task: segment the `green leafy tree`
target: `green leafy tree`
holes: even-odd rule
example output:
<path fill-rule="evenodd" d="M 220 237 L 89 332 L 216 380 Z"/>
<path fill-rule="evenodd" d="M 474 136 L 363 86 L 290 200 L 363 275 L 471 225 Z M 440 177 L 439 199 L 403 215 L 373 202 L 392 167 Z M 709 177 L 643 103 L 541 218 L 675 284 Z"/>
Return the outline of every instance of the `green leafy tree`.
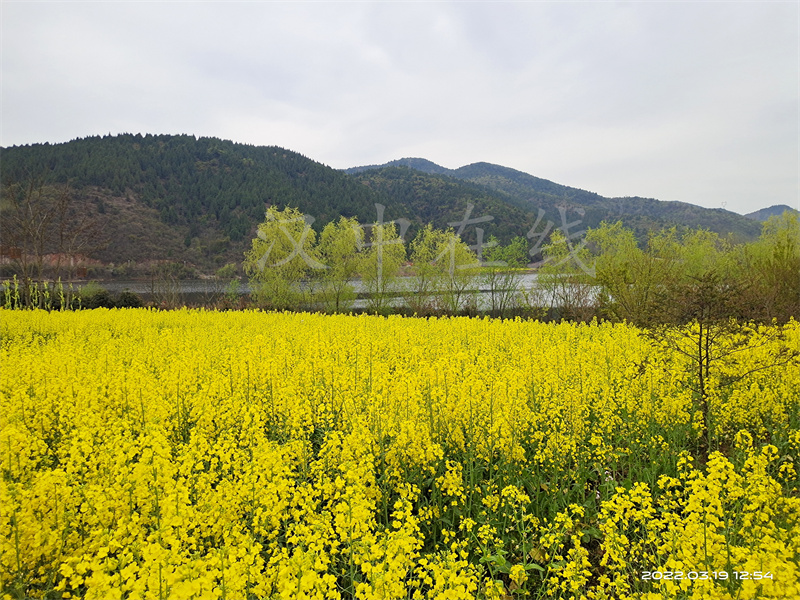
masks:
<path fill-rule="evenodd" d="M 390 309 L 393 296 L 398 292 L 397 281 L 401 267 L 406 257 L 405 245 L 394 223 L 375 223 L 369 227 L 370 231 L 369 239 L 361 242 L 362 258 L 359 267 L 362 277 L 362 284 L 368 295 L 368 309 L 373 312 L 380 313 L 386 313 Z"/>
<path fill-rule="evenodd" d="M 634 233 L 618 222 L 612 225 L 604 223 L 598 228 L 587 232 L 587 241 L 596 251 L 595 270 L 596 282 L 599 287 L 598 300 L 601 313 L 612 320 L 625 321 L 643 326 L 657 318 L 656 303 L 658 290 L 669 285 L 679 257 L 676 231 L 671 229 L 652 236 L 646 249 L 639 248 Z"/>
<path fill-rule="evenodd" d="M 752 316 L 745 300 L 749 287 L 737 267 L 736 254 L 730 244 L 713 232 L 700 230 L 687 233 L 679 241 L 674 234 L 664 236 L 658 250 L 667 275 L 654 291 L 653 316 L 648 320 L 646 333 L 657 342 L 668 346 L 684 359 L 684 368 L 689 376 L 685 384 L 694 392 L 695 412 L 700 418 L 700 456 L 706 456 L 711 449 L 714 437 L 714 410 L 719 390 L 755 372 L 796 361 L 799 353 L 788 346 L 782 330 L 776 327 L 764 335 L 756 336 L 757 329 L 747 322 Z M 768 351 L 748 354 L 749 362 L 743 362 L 740 358 L 746 351 L 754 349 L 754 343 Z"/>
<path fill-rule="evenodd" d="M 450 314 L 455 314 L 465 311 L 475 312 L 476 308 L 475 290 L 478 280 L 480 263 L 472 250 L 452 230 L 444 231 L 443 243 L 440 247 L 440 251 L 435 263 L 439 270 L 437 303 L 440 310 Z"/>
<path fill-rule="evenodd" d="M 434 312 L 436 303 L 435 299 L 438 289 L 442 263 L 436 264 L 437 258 L 446 246 L 446 237 L 445 232 L 433 228 L 430 223 L 419 231 L 410 245 L 411 260 L 413 268 L 413 276 L 406 281 L 405 301 L 409 308 L 416 313 L 422 315 Z"/>
<path fill-rule="evenodd" d="M 481 280 L 488 290 L 491 315 L 503 317 L 519 303 L 521 294 L 518 271 L 528 263 L 528 248 L 527 239 L 517 235 L 507 246 L 500 246 L 495 238 L 490 238 L 486 251 L 487 263 L 483 266 Z"/>
<path fill-rule="evenodd" d="M 689 376 L 685 384 L 694 392 L 695 412 L 700 418 L 700 454 L 705 457 L 712 448 L 715 401 L 719 391 L 755 372 L 796 361 L 800 352 L 788 346 L 784 331 L 779 328 L 772 328 L 765 333 L 742 319 L 742 289 L 738 282 L 722 277 L 719 270 L 710 266 L 703 273 L 686 273 L 668 288 L 660 290 L 658 304 L 659 321 L 651 324 L 645 333 L 659 344 L 665 345 L 684 358 L 685 370 Z M 765 347 L 767 352 L 749 353 L 747 363 L 741 359 L 745 352 L 760 347 Z"/>
<path fill-rule="evenodd" d="M 552 309 L 564 319 L 570 319 L 586 321 L 595 313 L 594 296 L 595 281 L 591 270 L 592 257 L 585 245 L 573 246 L 561 230 L 556 230 L 551 235 L 549 244 L 543 250 L 545 261 L 537 273 L 537 281 Z"/>
<path fill-rule="evenodd" d="M 411 258 L 415 277 L 410 278 L 405 297 L 407 305 L 417 313 L 444 312 L 453 314 L 469 308 L 469 296 L 474 290 L 474 284 L 479 264 L 477 258 L 467 245 L 451 230 L 438 230 L 429 225 L 419 231 L 411 245 Z"/>
<path fill-rule="evenodd" d="M 787 211 L 783 215 L 772 217 L 764 223 L 762 234 L 756 242 L 741 247 L 737 254 L 739 277 L 746 287 L 745 302 L 753 318 L 762 321 L 769 322 L 774 319 L 783 323 L 788 322 L 790 318 L 800 316 L 800 222 L 797 215 Z"/>
<path fill-rule="evenodd" d="M 356 297 L 355 289 L 351 283 L 352 279 L 356 276 L 360 267 L 361 259 L 359 252 L 359 247 L 362 243 L 363 233 L 356 219 L 341 217 L 338 222 L 331 222 L 326 225 L 321 233 L 317 250 L 321 262 L 329 268 L 317 271 L 321 276 L 322 287 L 320 296 L 326 309 L 331 312 L 345 311 L 351 308 Z"/>
<path fill-rule="evenodd" d="M 756 243 L 736 248 L 716 233 L 705 230 L 688 231 L 681 237 L 674 228 L 652 235 L 645 249 L 639 249 L 632 233 L 620 224 L 604 225 L 588 233 L 587 239 L 595 249 L 597 282 L 600 288 L 600 301 L 606 315 L 618 320 L 627 320 L 644 328 L 644 333 L 658 345 L 668 346 L 681 359 L 674 364 L 687 375 L 686 384 L 693 392 L 695 414 L 699 421 L 701 454 L 707 455 L 713 442 L 715 401 L 720 390 L 754 372 L 797 360 L 798 350 L 787 346 L 782 330 L 775 328 L 759 336 L 750 320 L 770 321 L 781 309 L 786 319 L 797 310 L 786 307 L 797 297 L 800 262 L 797 224 L 787 215 L 768 224 L 761 239 Z M 747 354 L 757 343 L 767 351 Z M 746 364 L 742 359 L 743 355 L 751 357 Z"/>
<path fill-rule="evenodd" d="M 310 221 L 299 210 L 290 207 L 280 210 L 273 206 L 266 211 L 266 220 L 258 226 L 257 235 L 252 241 L 252 247 L 245 255 L 244 268 L 250 279 L 251 293 L 259 304 L 272 309 L 286 310 L 299 308 L 308 297 L 301 283 L 312 270 L 327 268 L 318 259 L 314 245 L 316 236 Z"/>

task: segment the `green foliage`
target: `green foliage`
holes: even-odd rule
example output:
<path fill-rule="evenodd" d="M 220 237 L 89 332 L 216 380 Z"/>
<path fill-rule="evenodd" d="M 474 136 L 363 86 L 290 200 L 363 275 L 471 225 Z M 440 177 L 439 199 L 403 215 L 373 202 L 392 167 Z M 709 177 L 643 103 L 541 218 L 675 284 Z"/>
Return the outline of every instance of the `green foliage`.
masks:
<path fill-rule="evenodd" d="M 357 275 L 362 258 L 359 252 L 359 247 L 362 243 L 363 237 L 363 232 L 356 219 L 341 217 L 338 222 L 327 223 L 321 234 L 317 251 L 321 261 L 327 268 L 317 271 L 321 276 L 322 287 L 320 296 L 326 310 L 330 312 L 348 311 L 356 297 L 355 289 L 350 282 Z"/>
<path fill-rule="evenodd" d="M 300 283 L 314 269 L 325 269 L 324 265 L 318 260 L 314 246 L 316 235 L 302 213 L 294 207 L 281 210 L 271 206 L 266 213 L 266 219 L 258 228 L 257 235 L 252 241 L 252 248 L 245 254 L 244 270 L 250 276 L 251 294 L 261 306 L 281 310 L 298 308 L 307 297 Z"/>
<path fill-rule="evenodd" d="M 550 309 L 562 319 L 588 321 L 595 313 L 594 289 L 595 285 L 593 260 L 588 249 L 582 245 L 574 246 L 559 228 L 552 233 L 550 244 L 544 247 L 545 263 L 538 269 L 537 280 L 545 299 L 550 303 Z"/>
<path fill-rule="evenodd" d="M 746 288 L 746 303 L 751 313 L 764 321 L 775 319 L 781 322 L 787 322 L 793 315 L 796 319 L 800 313 L 800 222 L 797 214 L 786 211 L 780 216 L 771 217 L 764 223 L 761 237 L 754 243 L 745 246 L 738 250 L 737 259 L 739 269 L 738 276 Z"/>
<path fill-rule="evenodd" d="M 716 399 L 708 387 L 719 369 L 736 365 L 739 372 L 749 373 L 797 361 L 798 351 L 786 346 L 777 329 L 764 343 L 773 344 L 776 349 L 761 360 L 748 365 L 737 365 L 737 356 L 749 347 L 758 330 L 746 324 L 750 321 L 771 321 L 778 313 L 786 320 L 798 315 L 797 300 L 800 293 L 800 248 L 796 218 L 789 214 L 766 223 L 761 238 L 753 244 L 735 247 L 715 233 L 704 230 L 691 231 L 679 236 L 675 228 L 653 235 L 644 251 L 636 245 L 632 232 L 618 223 L 590 231 L 586 237 L 597 253 L 596 266 L 601 306 L 606 316 L 644 326 L 648 335 L 659 345 L 665 345 L 683 357 L 683 370 L 688 374 L 687 385 L 694 393 L 695 408 L 701 419 L 701 452 L 709 452 L 712 433 L 711 417 Z M 722 379 L 720 385 L 729 385 L 732 381 Z"/>
<path fill-rule="evenodd" d="M 486 261 L 482 271 L 481 282 L 488 289 L 490 313 L 494 316 L 503 317 L 510 311 L 522 302 L 522 293 L 515 270 L 524 266 L 528 261 L 528 254 L 527 241 L 521 237 L 514 237 L 507 246 L 500 245 L 494 236 L 490 238 L 484 253 Z"/>
<path fill-rule="evenodd" d="M 361 244 L 362 260 L 359 266 L 365 291 L 368 295 L 368 310 L 380 314 L 385 314 L 391 311 L 392 300 L 398 293 L 397 280 L 401 267 L 406 257 L 406 251 L 404 243 L 394 223 L 375 223 L 369 229 L 369 239 Z"/>
<path fill-rule="evenodd" d="M 516 236 L 505 246 L 499 244 L 495 238 L 491 238 L 488 247 L 485 251 L 487 261 L 495 263 L 503 263 L 505 264 L 495 266 L 510 268 L 523 268 L 529 263 L 528 247 L 529 245 L 527 240 L 520 236 Z"/>
<path fill-rule="evenodd" d="M 398 161 L 408 166 L 367 169 L 351 175 L 332 169 L 296 153 L 277 147 L 256 147 L 213 138 L 198 138 L 188 135 L 125 135 L 82 138 L 63 144 L 41 144 L 1 149 L 3 185 L 17 185 L 32 173 L 42 175 L 47 186 L 69 184 L 79 202 L 80 212 L 101 223 L 109 238 L 108 247 L 87 253 L 106 262 L 177 260 L 198 264 L 209 273 L 242 254 L 268 206 L 293 207 L 315 218 L 315 230 L 319 235 L 324 225 L 345 216 L 364 224 L 375 220 L 375 203 L 386 205 L 389 217 L 410 219 L 409 240 L 428 223 L 441 230 L 451 226 L 458 229 L 470 205 L 474 205 L 473 217 L 492 216 L 491 222 L 467 225 L 460 235 L 466 243 L 476 248 L 478 226 L 504 244 L 526 235 L 541 211 L 559 227 L 558 207 L 566 205 L 582 214 L 581 227 L 597 227 L 604 220 L 621 220 L 643 244 L 651 232 L 676 225 L 680 230 L 702 227 L 720 234 L 734 233 L 734 242 L 756 238 L 759 224 L 730 212 L 640 198 L 604 198 L 596 194 L 564 186 L 504 167 L 479 163 L 451 171 L 421 160 Z"/>
<path fill-rule="evenodd" d="M 216 277 L 221 280 L 231 280 L 237 277 L 237 265 L 233 263 L 229 263 L 224 266 L 218 269 L 215 274 Z"/>
<path fill-rule="evenodd" d="M 368 169 L 348 169 L 371 186 L 381 186 L 392 198 L 416 196 L 416 202 L 422 203 L 428 191 L 429 181 L 450 179 L 451 185 L 463 184 L 461 195 L 468 198 L 472 190 L 479 190 L 484 196 L 498 199 L 505 205 L 521 211 L 525 216 L 520 223 L 532 226 L 539 208 L 558 226 L 558 208 L 566 205 L 583 211 L 582 227 L 598 228 L 603 221 L 622 220 L 625 226 L 633 231 L 640 243 L 645 243 L 650 235 L 665 228 L 677 227 L 681 230 L 704 228 L 722 235 L 732 235 L 737 242 L 752 241 L 758 236 L 759 226 L 752 220 L 732 212 L 720 209 L 708 209 L 681 202 L 664 202 L 654 199 L 637 197 L 607 198 L 591 192 L 563 185 L 503 166 L 480 162 L 452 170 L 418 159 L 404 159 Z M 494 214 L 497 226 L 490 231 L 506 244 L 513 236 L 523 234 L 523 230 L 515 228 L 514 215 L 508 221 L 509 209 L 499 210 L 494 207 L 479 214 Z M 403 169 L 417 174 L 414 185 L 408 183 L 409 176 L 400 177 L 405 181 L 388 185 L 383 180 L 396 177 Z M 437 196 L 430 198 L 431 206 L 438 206 L 445 198 Z M 429 220 L 442 229 L 446 223 Z M 469 201 L 478 205 L 477 199 Z"/>
<path fill-rule="evenodd" d="M 596 248 L 597 254 L 595 266 L 597 283 L 600 287 L 599 303 L 602 314 L 614 320 L 645 324 L 653 317 L 657 290 L 661 286 L 666 285 L 672 262 L 661 250 L 666 246 L 673 233 L 652 238 L 648 251 L 640 249 L 632 231 L 623 227 L 621 221 L 611 225 L 603 223 L 599 229 L 591 230 L 587 233 L 587 242 Z"/>
<path fill-rule="evenodd" d="M 338 219 L 340 215 L 355 216 L 363 223 L 373 219 L 376 194 L 347 175 L 296 153 L 277 147 L 258 147 L 212 138 L 197 138 L 187 135 L 125 135 L 91 137 L 60 144 L 40 144 L 1 149 L 3 185 L 24 181 L 29 173 L 43 174 L 48 185 L 68 182 L 79 195 L 93 195 L 97 206 L 104 205 L 106 223 L 116 223 L 121 217 L 105 198 L 124 198 L 123 216 L 135 209 L 133 217 L 142 222 L 133 222 L 119 235 L 111 239 L 108 260 L 119 263 L 132 258 L 124 253 L 127 237 L 138 233 L 147 239 L 152 230 L 141 220 L 156 214 L 175 243 L 169 246 L 182 256 L 214 263 L 212 255 L 227 249 L 214 247 L 214 240 L 228 240 L 232 247 L 226 256 L 240 255 L 264 215 L 265 205 L 292 206 L 315 217 L 320 225 Z M 164 259 L 164 245 L 160 240 L 147 245 L 143 260 Z"/>
<path fill-rule="evenodd" d="M 633 233 L 620 222 L 610 225 L 605 223 L 587 233 L 587 242 L 594 252 L 601 314 L 615 320 L 625 320 L 644 326 L 660 323 L 687 322 L 713 313 L 724 317 L 769 322 L 775 319 L 785 323 L 800 312 L 800 228 L 795 215 L 788 214 L 765 222 L 763 235 L 755 242 L 737 246 L 713 232 L 704 230 L 690 231 L 679 234 L 676 228 L 663 230 L 651 236 L 644 250 L 638 246 Z"/>
<path fill-rule="evenodd" d="M 106 308 L 114 308 L 116 304 L 108 291 L 100 286 L 97 282 L 91 281 L 79 289 L 80 307 L 85 309 Z"/>
<path fill-rule="evenodd" d="M 440 252 L 440 246 L 444 246 L 444 232 L 435 229 L 429 224 L 420 230 L 410 245 L 411 261 L 413 265 L 413 278 L 408 282 L 405 297 L 405 302 L 414 313 L 422 315 L 430 314 L 435 311 L 435 297 L 437 285 L 437 276 L 442 264 L 436 264 L 436 259 Z"/>
<path fill-rule="evenodd" d="M 118 296 L 115 302 L 116 307 L 121 308 L 139 308 L 144 306 L 144 303 L 139 295 L 129 290 L 123 290 Z"/>
<path fill-rule="evenodd" d="M 405 297 L 407 306 L 417 314 L 428 314 L 435 312 L 454 314 L 464 311 L 474 310 L 475 301 L 471 296 L 475 286 L 479 263 L 477 258 L 470 248 L 451 230 L 436 230 L 429 224 L 419 232 L 411 244 L 411 258 L 413 266 L 413 276 L 410 280 Z"/>
<path fill-rule="evenodd" d="M 395 216 L 408 218 L 411 222 L 409 236 L 413 239 L 422 228 L 429 224 L 435 229 L 444 230 L 450 227 L 458 228 L 458 223 L 463 220 L 472 204 L 471 218 L 491 216 L 491 221 L 477 225 L 466 225 L 460 236 L 469 245 L 477 245 L 477 226 L 506 243 L 514 236 L 523 236 L 534 220 L 530 208 L 525 210 L 511 204 L 506 196 L 472 183 L 458 180 L 447 176 L 424 173 L 404 167 L 389 167 L 363 172 L 353 177 L 381 195 L 383 204 L 397 212 Z"/>
<path fill-rule="evenodd" d="M 58 310 L 69 310 L 80 308 L 81 296 L 75 293 L 71 283 L 65 286 L 60 279 L 50 285 L 47 281 L 39 282 L 28 280 L 26 285 L 14 274 L 10 280 L 6 281 L 0 290 L 0 305 L 7 310 L 42 309 L 47 311 Z"/>
<path fill-rule="evenodd" d="M 242 300 L 241 285 L 239 279 L 233 279 L 226 285 L 224 293 L 224 300 L 228 307 L 235 307 L 240 305 Z"/>

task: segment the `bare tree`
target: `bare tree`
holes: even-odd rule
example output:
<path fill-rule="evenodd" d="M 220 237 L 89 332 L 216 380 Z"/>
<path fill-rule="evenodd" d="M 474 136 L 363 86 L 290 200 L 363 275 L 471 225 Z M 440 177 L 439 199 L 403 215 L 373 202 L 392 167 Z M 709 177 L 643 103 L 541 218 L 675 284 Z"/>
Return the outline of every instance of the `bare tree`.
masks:
<path fill-rule="evenodd" d="M 55 281 L 62 277 L 65 267 L 67 277 L 74 275 L 74 263 L 78 256 L 87 255 L 105 246 L 107 242 L 103 240 L 99 221 L 89 210 L 78 205 L 72 191 L 68 185 L 48 185 L 43 178 L 30 177 L 26 181 L 5 183 L 0 198 L 0 234 L 3 246 L 10 250 L 5 253 L 12 258 L 14 268 L 21 281 L 24 304 L 30 305 L 39 288 L 48 278 Z M 53 255 L 54 259 L 49 265 L 46 259 L 48 255 Z"/>

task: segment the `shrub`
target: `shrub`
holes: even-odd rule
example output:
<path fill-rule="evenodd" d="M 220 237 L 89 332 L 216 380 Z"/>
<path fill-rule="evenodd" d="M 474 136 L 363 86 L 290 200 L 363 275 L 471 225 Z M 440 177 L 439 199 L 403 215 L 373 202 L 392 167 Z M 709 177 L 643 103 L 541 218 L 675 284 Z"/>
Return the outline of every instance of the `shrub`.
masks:
<path fill-rule="evenodd" d="M 102 308 L 111 308 L 115 307 L 115 303 L 110 294 L 107 290 L 101 287 L 93 281 L 82 287 L 79 294 L 81 308 L 89 309 Z"/>
<path fill-rule="evenodd" d="M 125 290 L 119 294 L 116 301 L 116 306 L 120 308 L 139 308 L 145 305 L 139 295 L 129 290 Z"/>

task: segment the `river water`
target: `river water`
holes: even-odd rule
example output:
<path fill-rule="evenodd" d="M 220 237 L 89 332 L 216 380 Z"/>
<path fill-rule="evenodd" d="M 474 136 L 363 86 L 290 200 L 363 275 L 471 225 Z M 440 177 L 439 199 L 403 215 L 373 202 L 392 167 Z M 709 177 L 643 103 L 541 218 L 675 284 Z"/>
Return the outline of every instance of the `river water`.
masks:
<path fill-rule="evenodd" d="M 122 280 L 99 281 L 98 285 L 110 292 L 114 296 L 125 290 L 138 294 L 146 302 L 169 299 L 170 304 L 210 304 L 216 302 L 226 294 L 229 283 L 213 279 L 172 281 Z M 527 272 L 516 275 L 514 279 L 516 288 L 530 294 L 537 295 L 537 306 L 553 306 L 559 304 L 554 298 L 539 286 L 536 273 Z M 477 293 L 477 309 L 482 310 L 491 310 L 491 289 L 486 282 L 478 278 L 470 293 Z M 390 301 L 391 306 L 400 307 L 405 303 L 402 297 L 403 291 L 414 289 L 415 277 L 400 277 L 395 287 L 396 297 Z M 352 280 L 350 283 L 359 297 L 353 303 L 353 309 L 365 309 L 368 304 L 365 287 L 361 280 Z M 240 282 L 237 294 L 242 295 L 250 293 L 250 286 L 245 282 Z M 588 301 L 596 300 L 597 288 L 590 289 Z M 75 282 L 72 287 L 76 290 L 89 282 Z"/>
<path fill-rule="evenodd" d="M 179 296 L 182 301 L 190 304 L 212 302 L 226 294 L 227 283 L 217 280 L 186 280 L 169 283 L 154 281 L 123 281 L 115 280 L 102 282 L 99 285 L 114 294 L 127 290 L 137 294 L 147 301 L 166 296 Z M 548 293 L 539 286 L 536 273 L 519 273 L 514 279 L 516 287 L 526 293 L 538 293 L 538 306 L 550 306 L 558 304 Z M 491 308 L 491 289 L 485 281 L 477 279 L 476 284 L 470 293 L 477 293 L 477 306 L 479 310 L 487 310 Z M 392 299 L 391 304 L 396 307 L 404 305 L 402 296 L 403 290 L 414 289 L 414 277 L 400 277 L 395 288 L 397 297 Z M 362 309 L 367 307 L 366 291 L 362 280 L 349 281 L 359 298 L 354 301 L 353 308 Z M 250 286 L 245 282 L 239 283 L 238 294 L 243 295 L 250 293 Z M 589 300 L 596 300 L 597 288 L 592 288 L 589 293 Z"/>

